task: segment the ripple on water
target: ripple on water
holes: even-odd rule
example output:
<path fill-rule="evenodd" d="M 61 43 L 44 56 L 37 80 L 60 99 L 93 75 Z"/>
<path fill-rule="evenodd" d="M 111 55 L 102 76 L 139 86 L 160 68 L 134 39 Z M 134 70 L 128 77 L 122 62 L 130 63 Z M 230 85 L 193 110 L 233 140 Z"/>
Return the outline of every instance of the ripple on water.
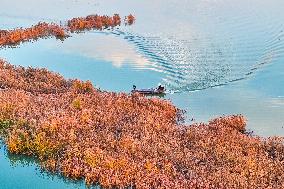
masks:
<path fill-rule="evenodd" d="M 227 84 L 248 78 L 260 68 L 274 61 L 284 53 L 284 27 L 282 22 L 284 15 L 281 9 L 282 1 L 278 0 L 265 0 L 260 2 L 256 0 L 244 1 L 231 0 L 233 1 L 219 0 L 210 1 L 206 0 L 198 1 L 191 0 L 171 1 L 172 0 L 162 1 L 158 0 L 149 7 L 149 1 L 138 3 L 127 1 L 116 6 L 115 11 L 110 5 L 115 2 L 112 0 L 107 1 L 99 1 L 92 5 L 95 12 L 102 12 L 107 6 L 110 10 L 124 14 L 129 13 L 129 9 L 125 9 L 125 5 L 131 5 L 133 11 L 137 17 L 136 27 L 126 27 L 119 30 L 108 31 L 101 33 L 116 35 L 124 39 L 135 46 L 139 55 L 148 60 L 151 64 L 143 65 L 132 64 L 133 70 L 148 69 L 163 73 L 162 80 L 169 90 L 178 92 L 187 91 L 194 91 Z M 34 21 L 40 18 L 39 11 L 31 12 L 26 15 L 22 13 L 26 9 L 21 7 L 20 13 L 13 11 L 0 13 L 0 17 L 12 19 L 23 19 Z M 43 19 L 58 22 L 66 17 L 59 13 L 63 6 L 65 0 L 63 0 L 56 9 L 55 14 L 51 14 Z M 78 3 L 74 1 L 68 6 L 73 7 L 72 10 L 65 10 L 68 14 L 79 15 L 83 10 L 73 8 L 80 7 Z M 4 0 L 4 4 L 9 5 L 9 1 Z M 168 11 L 173 9 L 179 12 Z M 36 6 L 36 2 L 30 6 Z M 33 0 L 24 0 L 28 2 Z M 91 3 L 87 1 L 83 3 Z"/>
<path fill-rule="evenodd" d="M 182 3 L 174 4 L 188 20 L 188 24 L 195 30 L 191 36 L 187 33 L 181 34 L 180 31 L 186 31 L 186 24 L 176 29 L 176 33 L 167 33 L 166 35 L 142 33 L 128 28 L 120 31 L 112 31 L 112 33 L 121 37 L 136 46 L 138 52 L 152 63 L 151 67 L 164 73 L 163 81 L 170 90 L 175 91 L 194 91 L 227 84 L 245 79 L 264 66 L 272 62 L 284 54 L 284 28 L 278 12 L 271 9 L 264 9 L 263 4 L 252 1 L 247 3 L 242 2 L 235 6 L 238 3 L 227 1 L 216 1 L 209 6 L 207 1 L 201 1 L 198 6 L 198 11 L 187 12 L 183 11 Z M 198 13 L 199 21 L 192 21 L 191 17 L 196 18 Z M 161 25 L 167 23 L 156 23 Z M 164 15 L 166 20 L 168 15 Z"/>

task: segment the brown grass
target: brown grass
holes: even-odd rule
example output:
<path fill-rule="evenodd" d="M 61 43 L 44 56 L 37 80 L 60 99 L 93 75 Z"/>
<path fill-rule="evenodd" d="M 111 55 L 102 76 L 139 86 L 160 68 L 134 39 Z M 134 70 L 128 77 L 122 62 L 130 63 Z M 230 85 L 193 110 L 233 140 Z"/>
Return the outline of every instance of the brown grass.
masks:
<path fill-rule="evenodd" d="M 21 29 L 23 28 L 6 31 L 8 30 L 1 30 L 0 33 L 0 46 L 7 45 L 14 45 L 19 43 L 22 42 L 34 39 L 35 40 L 39 38 L 51 36 L 56 36 L 54 37 L 62 38 L 66 37 L 66 33 L 63 28 L 55 24 L 50 24 L 43 22 L 42 23 L 38 23 L 38 24 L 29 28 L 23 29 Z"/>
<path fill-rule="evenodd" d="M 93 29 L 100 30 L 105 29 L 111 27 L 119 26 L 121 23 L 121 18 L 117 13 L 112 16 L 108 16 L 104 15 L 103 16 L 97 15 L 90 15 L 86 17 L 73 18 L 67 21 L 67 26 L 61 26 L 54 23 L 48 24 L 50 23 L 41 22 L 29 28 L 20 28 L 12 30 L 0 30 L 0 46 L 12 45 L 16 45 L 22 42 L 32 40 L 36 40 L 39 38 L 47 37 L 51 36 L 55 36 L 56 38 L 63 39 L 67 37 L 69 32 L 76 32 L 88 30 Z M 134 22 L 135 18 L 130 14 L 124 22 L 130 25 Z"/>
<path fill-rule="evenodd" d="M 68 21 L 68 29 L 72 32 L 76 31 L 85 30 L 95 29 L 100 30 L 111 27 L 119 26 L 121 23 L 121 19 L 119 15 L 118 14 L 114 14 L 112 17 L 108 16 L 91 15 L 86 17 L 84 17 L 74 18 Z"/>
<path fill-rule="evenodd" d="M 206 124 L 182 125 L 176 121 L 181 119 L 179 110 L 168 101 L 155 98 L 149 99 L 136 94 L 101 92 L 95 89 L 90 82 L 84 82 L 77 80 L 65 80 L 59 75 L 46 70 L 17 67 L 12 66 L 2 61 L 0 68 L 1 83 L 4 90 L 0 90 L 0 130 L 10 153 L 33 155 L 39 158 L 44 169 L 53 172 L 61 173 L 65 176 L 75 179 L 85 179 L 87 184 L 100 183 L 104 188 L 133 186 L 137 188 L 255 188 L 284 188 L 284 151 L 283 138 L 271 138 L 265 139 L 245 134 L 245 119 L 240 115 L 217 118 Z"/>

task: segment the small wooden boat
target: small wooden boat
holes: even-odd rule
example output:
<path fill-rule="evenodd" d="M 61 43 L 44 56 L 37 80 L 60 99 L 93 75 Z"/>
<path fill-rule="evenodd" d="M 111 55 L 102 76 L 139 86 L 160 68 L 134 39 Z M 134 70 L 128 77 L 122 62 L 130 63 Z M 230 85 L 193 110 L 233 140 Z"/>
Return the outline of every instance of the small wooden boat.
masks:
<path fill-rule="evenodd" d="M 164 95 L 166 90 L 165 87 L 164 87 L 160 85 L 156 88 L 144 89 L 136 89 L 136 87 L 137 86 L 133 85 L 133 90 L 130 92 L 135 93 L 137 93 L 147 95 Z"/>

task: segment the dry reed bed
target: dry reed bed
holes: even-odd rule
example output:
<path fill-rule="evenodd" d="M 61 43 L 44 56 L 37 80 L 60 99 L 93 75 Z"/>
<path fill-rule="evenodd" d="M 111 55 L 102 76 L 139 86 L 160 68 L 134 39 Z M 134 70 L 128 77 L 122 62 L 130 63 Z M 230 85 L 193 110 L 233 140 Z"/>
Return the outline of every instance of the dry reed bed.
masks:
<path fill-rule="evenodd" d="M 54 24 L 50 24 L 43 22 L 42 23 L 38 23 L 38 24 L 29 28 L 23 29 L 22 28 L 11 30 L 0 30 L 0 46 L 7 45 L 14 45 L 24 41 L 33 40 L 31 39 L 36 39 L 49 36 L 54 36 L 60 38 L 62 38 L 66 36 L 66 34 L 64 30 L 61 26 Z"/>
<path fill-rule="evenodd" d="M 9 45 L 15 45 L 21 42 L 32 40 L 36 40 L 36 39 L 45 37 L 54 36 L 57 38 L 63 39 L 68 36 L 68 32 L 75 32 L 93 29 L 101 30 L 106 28 L 119 26 L 121 23 L 121 18 L 117 13 L 112 16 L 108 16 L 92 15 L 85 17 L 74 18 L 67 21 L 67 26 L 61 26 L 54 23 L 48 24 L 50 23 L 41 22 L 29 28 L 20 28 L 12 30 L 0 30 L 0 46 Z M 134 16 L 130 14 L 130 15 L 124 18 L 124 23 L 129 25 L 133 24 L 135 20 Z"/>
<path fill-rule="evenodd" d="M 170 103 L 164 100 L 153 98 L 149 99 L 136 94 L 132 95 L 121 93 L 100 92 L 93 87 L 90 82 L 84 82 L 77 80 L 65 80 L 59 75 L 46 70 L 29 68 L 15 67 L 1 61 L 0 76 L 3 90 L 0 91 L 0 133 L 11 153 L 33 155 L 40 159 L 43 169 L 61 174 L 72 179 L 85 179 L 87 184 L 100 183 L 104 188 L 132 186 L 136 188 L 256 188 L 284 188 L 284 147 L 282 138 L 271 138 L 265 139 L 245 134 L 245 119 L 241 116 L 232 116 L 215 119 L 206 124 L 198 124 L 189 126 L 178 124 L 178 120 L 182 119 L 179 110 Z"/>

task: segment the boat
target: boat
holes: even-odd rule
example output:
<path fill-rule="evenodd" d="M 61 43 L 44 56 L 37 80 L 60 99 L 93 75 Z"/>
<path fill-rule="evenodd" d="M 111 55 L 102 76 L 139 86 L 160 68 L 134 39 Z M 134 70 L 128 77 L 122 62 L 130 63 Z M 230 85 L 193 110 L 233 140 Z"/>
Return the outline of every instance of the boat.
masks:
<path fill-rule="evenodd" d="M 142 89 L 136 89 L 136 87 L 137 86 L 133 85 L 133 90 L 130 92 L 135 93 L 137 93 L 145 95 L 165 95 L 165 91 L 166 91 L 165 87 L 164 87 L 160 85 L 156 88 Z"/>

